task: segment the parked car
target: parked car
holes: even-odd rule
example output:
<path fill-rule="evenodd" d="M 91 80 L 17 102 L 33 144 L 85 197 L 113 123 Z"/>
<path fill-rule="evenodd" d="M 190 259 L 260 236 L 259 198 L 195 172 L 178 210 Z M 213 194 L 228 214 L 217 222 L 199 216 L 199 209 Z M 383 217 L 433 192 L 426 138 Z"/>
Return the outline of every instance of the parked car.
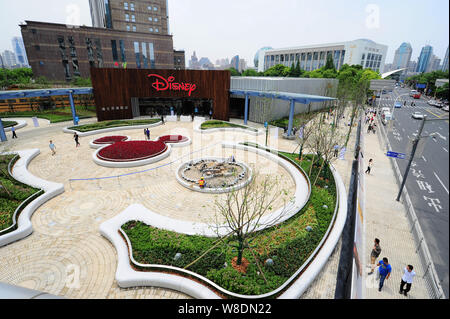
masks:
<path fill-rule="evenodd" d="M 432 99 L 428 101 L 427 104 L 429 104 L 430 106 L 434 106 L 437 104 L 435 103 L 439 103 L 435 100 Z"/>
<path fill-rule="evenodd" d="M 447 106 L 449 105 L 445 106 L 441 109 L 444 111 L 449 112 L 449 106 Z"/>
<path fill-rule="evenodd" d="M 424 117 L 425 116 L 421 113 L 419 112 L 415 112 L 412 114 L 412 118 L 417 119 L 423 119 Z"/>

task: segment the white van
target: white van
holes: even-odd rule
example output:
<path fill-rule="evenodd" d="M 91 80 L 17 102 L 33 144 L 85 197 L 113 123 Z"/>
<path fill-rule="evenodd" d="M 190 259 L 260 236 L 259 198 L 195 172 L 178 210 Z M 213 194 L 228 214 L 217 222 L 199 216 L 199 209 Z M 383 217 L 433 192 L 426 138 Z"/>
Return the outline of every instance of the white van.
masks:
<path fill-rule="evenodd" d="M 382 122 L 385 126 L 392 118 L 392 114 L 389 112 L 384 112 L 382 115 Z"/>

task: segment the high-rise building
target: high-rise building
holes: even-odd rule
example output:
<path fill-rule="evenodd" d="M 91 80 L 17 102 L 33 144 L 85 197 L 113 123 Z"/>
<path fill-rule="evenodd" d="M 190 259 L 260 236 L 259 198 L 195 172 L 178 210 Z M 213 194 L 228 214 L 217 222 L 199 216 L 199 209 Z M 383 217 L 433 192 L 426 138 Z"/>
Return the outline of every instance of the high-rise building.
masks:
<path fill-rule="evenodd" d="M 449 47 L 448 46 L 446 52 L 442 65 L 442 69 L 440 70 L 444 71 L 448 71 L 449 69 Z"/>
<path fill-rule="evenodd" d="M 2 58 L 3 64 L 1 67 L 11 68 L 17 66 L 17 63 L 15 53 L 9 50 L 5 50 L 2 54 Z"/>
<path fill-rule="evenodd" d="M 417 68 L 417 62 L 415 61 L 410 61 L 408 65 L 408 74 L 415 73 Z"/>
<path fill-rule="evenodd" d="M 239 70 L 239 55 L 237 55 L 233 57 L 230 62 L 231 67 L 237 70 Z"/>
<path fill-rule="evenodd" d="M 273 49 L 272 47 L 263 47 L 256 52 L 254 59 L 254 65 L 258 70 L 259 72 L 263 72 L 264 70 L 264 65 L 259 65 L 259 60 L 264 60 L 264 53 L 265 51 Z"/>
<path fill-rule="evenodd" d="M 35 77 L 44 76 L 52 80 L 64 80 L 69 81 L 77 76 L 90 77 L 90 68 L 101 67 L 160 69 L 171 69 L 184 67 L 184 51 L 175 52 L 173 46 L 173 37 L 168 32 L 167 0 L 137 0 L 126 2 L 115 0 L 90 0 L 90 5 L 93 27 L 79 26 L 75 27 L 63 24 L 29 21 L 20 26 L 28 58 Z"/>
<path fill-rule="evenodd" d="M 181 50 L 174 50 L 174 69 L 178 70 L 182 70 L 185 69 L 185 51 Z"/>
<path fill-rule="evenodd" d="M 17 59 L 17 63 L 21 66 L 25 66 L 23 67 L 29 66 L 27 57 L 23 40 L 21 37 L 13 37 L 12 40 L 12 46 L 15 53 Z"/>
<path fill-rule="evenodd" d="M 441 59 L 437 57 L 437 56 L 433 54 L 432 57 L 431 57 L 427 67 L 426 72 L 432 72 L 440 69 L 440 65 Z"/>
<path fill-rule="evenodd" d="M 412 52 L 412 48 L 410 44 L 405 42 L 400 45 L 400 46 L 395 52 L 395 54 L 392 66 L 393 70 L 401 69 L 403 68 L 407 68 L 409 61 L 410 63 Z"/>
<path fill-rule="evenodd" d="M 417 67 L 416 68 L 416 72 L 422 73 L 426 71 L 433 54 L 433 48 L 429 45 L 422 47 L 422 49 L 420 55 L 418 59 Z"/>
<path fill-rule="evenodd" d="M 313 45 L 280 49 L 274 49 L 263 51 L 264 55 L 261 54 L 258 64 L 258 71 L 263 64 L 264 66 L 264 71 L 275 65 L 280 64 L 290 67 L 295 63 L 300 62 L 300 69 L 307 71 L 312 71 L 325 66 L 327 58 L 330 54 L 333 59 L 336 69 L 339 70 L 343 64 L 354 65 L 361 65 L 365 68 L 369 68 L 375 71 L 383 73 L 388 46 L 379 44 L 367 39 L 359 39 L 352 41 L 337 43 Z"/>
<path fill-rule="evenodd" d="M 131 1 L 109 0 L 89 0 L 90 4 L 92 23 L 94 27 L 119 30 L 131 32 L 150 33 L 154 33 L 166 35 L 169 34 L 168 0 L 135 0 Z"/>
<path fill-rule="evenodd" d="M 196 52 L 194 51 L 189 62 L 189 68 L 192 69 L 199 69 L 199 63 L 198 59 L 196 55 Z"/>

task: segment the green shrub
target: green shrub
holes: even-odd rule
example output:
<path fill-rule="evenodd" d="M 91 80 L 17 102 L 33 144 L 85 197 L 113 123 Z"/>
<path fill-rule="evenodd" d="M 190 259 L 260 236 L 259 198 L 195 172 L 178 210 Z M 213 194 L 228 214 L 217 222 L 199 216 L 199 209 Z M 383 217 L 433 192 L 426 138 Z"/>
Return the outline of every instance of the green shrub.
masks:
<path fill-rule="evenodd" d="M 158 123 L 161 119 L 149 119 L 147 120 L 120 120 L 104 121 L 91 124 L 69 127 L 69 129 L 74 130 L 80 132 L 86 132 L 98 130 L 108 128 L 127 126 L 149 125 Z"/>

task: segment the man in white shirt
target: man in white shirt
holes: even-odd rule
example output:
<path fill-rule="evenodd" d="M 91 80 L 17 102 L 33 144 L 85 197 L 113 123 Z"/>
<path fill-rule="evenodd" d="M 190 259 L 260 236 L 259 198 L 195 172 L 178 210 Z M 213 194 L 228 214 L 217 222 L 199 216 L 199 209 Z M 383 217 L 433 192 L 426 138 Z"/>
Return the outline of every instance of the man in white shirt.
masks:
<path fill-rule="evenodd" d="M 413 279 L 413 277 L 417 274 L 413 271 L 413 267 L 412 265 L 408 265 L 405 269 L 404 267 L 404 274 L 403 274 L 401 283 L 400 288 L 400 294 L 404 294 L 404 296 L 407 296 L 407 293 L 410 291 Z M 404 289 L 405 283 L 406 285 L 406 289 Z"/>

